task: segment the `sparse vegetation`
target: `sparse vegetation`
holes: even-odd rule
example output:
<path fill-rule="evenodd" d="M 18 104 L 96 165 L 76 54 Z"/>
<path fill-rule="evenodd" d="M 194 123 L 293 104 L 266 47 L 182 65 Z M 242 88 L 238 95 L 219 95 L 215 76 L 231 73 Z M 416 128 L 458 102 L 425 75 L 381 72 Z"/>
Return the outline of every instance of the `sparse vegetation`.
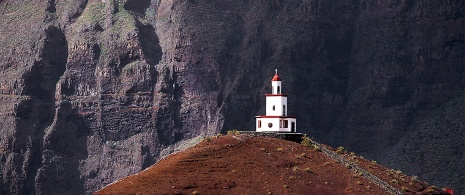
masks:
<path fill-rule="evenodd" d="M 299 170 L 300 169 L 296 166 L 294 166 L 292 170 L 294 172 L 298 172 Z"/>
<path fill-rule="evenodd" d="M 306 154 L 304 153 L 300 153 L 302 154 L 296 155 L 297 160 L 298 159 L 302 159 L 301 158 L 305 157 Z"/>
<path fill-rule="evenodd" d="M 312 148 L 317 151 L 321 152 L 321 149 L 319 145 L 314 144 L 313 140 L 312 140 L 306 136 L 305 136 L 302 138 L 301 145 L 311 148 Z"/>
<path fill-rule="evenodd" d="M 283 148 L 278 148 L 275 150 L 279 151 L 283 151 Z"/>
<path fill-rule="evenodd" d="M 305 136 L 304 135 L 302 142 L 301 140 L 301 145 L 305 146 L 306 147 L 312 147 L 313 143 L 312 145 L 312 140 L 309 138 Z"/>
<path fill-rule="evenodd" d="M 392 178 L 391 183 L 397 184 L 399 182 L 395 179 L 393 179 Z"/>
<path fill-rule="evenodd" d="M 304 169 L 307 173 L 308 172 L 313 173 L 311 169 L 308 167 Z"/>
<path fill-rule="evenodd" d="M 410 190 L 405 186 L 402 186 L 401 189 L 402 191 L 407 192 Z"/>
<path fill-rule="evenodd" d="M 240 134 L 238 130 L 236 129 L 231 129 L 233 130 L 228 130 L 227 133 L 229 135 L 239 135 Z"/>
<path fill-rule="evenodd" d="M 341 154 L 345 153 L 346 151 L 346 150 L 343 146 L 339 146 L 336 150 L 336 153 Z"/>

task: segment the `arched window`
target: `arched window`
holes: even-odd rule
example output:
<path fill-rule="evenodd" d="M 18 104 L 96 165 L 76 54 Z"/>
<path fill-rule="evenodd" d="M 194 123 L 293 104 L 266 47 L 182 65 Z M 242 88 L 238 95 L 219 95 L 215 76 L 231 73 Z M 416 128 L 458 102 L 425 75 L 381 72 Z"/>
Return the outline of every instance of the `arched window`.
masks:
<path fill-rule="evenodd" d="M 280 86 L 277 86 L 277 94 L 280 94 Z"/>
<path fill-rule="evenodd" d="M 275 105 L 273 105 L 272 108 L 273 111 L 275 111 Z"/>

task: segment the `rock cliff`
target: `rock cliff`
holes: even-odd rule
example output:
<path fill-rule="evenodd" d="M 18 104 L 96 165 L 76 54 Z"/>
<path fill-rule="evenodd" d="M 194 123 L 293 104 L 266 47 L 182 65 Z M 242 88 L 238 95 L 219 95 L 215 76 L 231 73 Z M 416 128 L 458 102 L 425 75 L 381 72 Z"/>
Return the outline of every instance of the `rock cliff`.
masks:
<path fill-rule="evenodd" d="M 24 1 L 0 0 L 0 194 L 37 194 L 90 193 L 117 179 L 140 171 L 154 163 L 162 154 L 169 153 L 173 145 L 200 135 L 210 135 L 232 129 L 254 130 L 254 116 L 264 112 L 264 93 L 268 91 L 273 69 L 278 68 L 283 81 L 283 91 L 289 94 L 289 114 L 300 116 L 298 130 L 309 134 L 319 141 L 333 145 L 341 145 L 395 168 L 402 169 L 425 180 L 458 189 L 463 182 L 465 142 L 460 105 L 464 85 L 465 53 L 465 4 L 462 0 L 440 1 L 389 0 L 385 1 L 343 0 L 336 2 L 317 0 L 206 1 L 196 0 L 40 0 Z"/>

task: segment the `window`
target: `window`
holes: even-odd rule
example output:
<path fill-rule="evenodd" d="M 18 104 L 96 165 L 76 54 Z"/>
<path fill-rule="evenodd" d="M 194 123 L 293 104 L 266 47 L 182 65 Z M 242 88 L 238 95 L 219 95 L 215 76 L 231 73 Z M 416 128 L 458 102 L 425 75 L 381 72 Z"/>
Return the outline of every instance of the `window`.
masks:
<path fill-rule="evenodd" d="M 280 86 L 277 86 L 277 94 L 280 94 Z"/>
<path fill-rule="evenodd" d="M 261 128 L 261 120 L 258 120 L 258 128 Z"/>
<path fill-rule="evenodd" d="M 283 116 L 286 116 L 286 107 L 287 106 L 283 105 Z"/>
<path fill-rule="evenodd" d="M 288 128 L 288 120 L 284 120 L 283 123 L 283 128 Z"/>
<path fill-rule="evenodd" d="M 273 105 L 272 108 L 273 111 L 275 111 L 275 105 Z"/>
<path fill-rule="evenodd" d="M 271 128 L 272 128 L 273 124 L 272 123 L 268 123 L 268 127 Z"/>

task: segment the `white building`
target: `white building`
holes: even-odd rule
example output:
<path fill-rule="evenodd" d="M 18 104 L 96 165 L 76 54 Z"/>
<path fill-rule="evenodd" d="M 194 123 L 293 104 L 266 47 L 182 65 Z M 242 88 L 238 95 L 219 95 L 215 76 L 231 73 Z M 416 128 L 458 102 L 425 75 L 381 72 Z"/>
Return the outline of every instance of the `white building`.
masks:
<path fill-rule="evenodd" d="M 266 98 L 266 116 L 256 116 L 256 132 L 296 132 L 296 117 L 287 116 L 287 95 L 282 94 L 282 89 L 281 80 L 278 75 L 276 69 L 276 73 L 271 81 L 272 87 L 272 94 L 265 94 Z"/>

